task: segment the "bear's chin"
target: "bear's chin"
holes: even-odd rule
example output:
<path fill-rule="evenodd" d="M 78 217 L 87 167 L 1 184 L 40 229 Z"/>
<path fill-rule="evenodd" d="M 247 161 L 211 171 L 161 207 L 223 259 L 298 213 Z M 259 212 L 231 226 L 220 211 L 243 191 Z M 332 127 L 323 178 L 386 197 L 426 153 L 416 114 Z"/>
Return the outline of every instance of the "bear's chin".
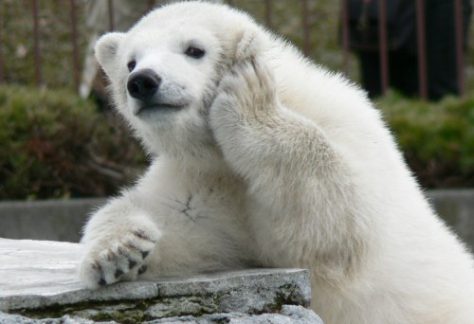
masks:
<path fill-rule="evenodd" d="M 152 104 L 150 105 L 146 105 L 138 107 L 135 107 L 135 109 L 133 109 L 133 114 L 138 117 L 141 118 L 145 118 L 148 116 L 158 114 L 170 114 L 178 112 L 186 108 L 186 105 L 161 104 Z"/>

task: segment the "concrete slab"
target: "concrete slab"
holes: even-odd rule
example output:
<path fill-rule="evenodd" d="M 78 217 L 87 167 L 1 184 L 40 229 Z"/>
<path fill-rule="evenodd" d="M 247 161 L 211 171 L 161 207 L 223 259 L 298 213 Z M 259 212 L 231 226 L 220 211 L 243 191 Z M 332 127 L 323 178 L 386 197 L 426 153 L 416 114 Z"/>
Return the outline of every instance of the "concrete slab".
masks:
<path fill-rule="evenodd" d="M 114 322 L 148 322 L 165 323 L 167 318 L 177 323 L 193 321 L 197 323 L 214 323 L 213 317 L 229 318 L 230 323 L 263 323 L 272 317 L 272 323 L 322 323 L 314 313 L 306 308 L 310 303 L 311 294 L 308 271 L 300 269 L 253 269 L 204 274 L 183 278 L 166 278 L 152 282 L 143 281 L 119 283 L 96 290 L 86 289 L 77 279 L 76 266 L 81 254 L 81 245 L 74 243 L 44 241 L 0 239 L 0 312 L 0 323 L 6 323 L 10 320 L 38 323 L 50 318 L 52 323 L 61 323 L 67 320 L 73 323 L 88 323 L 92 321 L 107 320 Z"/>

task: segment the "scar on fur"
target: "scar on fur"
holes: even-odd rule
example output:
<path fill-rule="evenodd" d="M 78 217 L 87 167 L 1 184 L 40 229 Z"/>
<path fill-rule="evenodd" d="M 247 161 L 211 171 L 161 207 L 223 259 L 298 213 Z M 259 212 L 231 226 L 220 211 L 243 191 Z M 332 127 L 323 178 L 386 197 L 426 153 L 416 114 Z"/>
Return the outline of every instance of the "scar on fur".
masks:
<path fill-rule="evenodd" d="M 191 204 L 193 199 L 193 195 L 189 194 L 185 202 L 182 201 L 176 198 L 171 198 L 163 199 L 163 204 L 172 209 L 177 211 L 187 218 L 193 222 L 196 222 L 196 220 L 206 218 L 206 216 L 204 216 L 197 214 L 194 216 L 189 213 L 195 209 L 191 206 Z M 175 206 L 175 205 L 168 203 L 171 202 L 178 204 L 180 206 Z"/>
<path fill-rule="evenodd" d="M 193 222 L 196 223 L 197 220 L 206 218 L 208 216 L 203 216 L 199 214 L 191 215 L 190 213 L 193 209 L 191 206 L 191 202 L 193 198 L 193 196 L 191 193 L 188 197 L 188 198 L 184 204 L 182 203 L 184 205 L 184 209 L 180 211 L 181 213 Z"/>
<path fill-rule="evenodd" d="M 190 210 L 192 209 L 190 205 L 193 197 L 191 193 L 188 197 L 187 201 L 184 204 L 184 209 L 180 211 L 188 218 L 192 221 L 194 222 L 195 220 L 189 213 Z"/>

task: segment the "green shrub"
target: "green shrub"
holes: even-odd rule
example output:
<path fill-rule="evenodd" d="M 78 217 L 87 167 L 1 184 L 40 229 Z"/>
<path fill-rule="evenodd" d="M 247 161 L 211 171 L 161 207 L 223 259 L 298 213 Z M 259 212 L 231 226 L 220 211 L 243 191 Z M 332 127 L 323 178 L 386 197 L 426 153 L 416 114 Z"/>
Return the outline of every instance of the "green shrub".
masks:
<path fill-rule="evenodd" d="M 131 134 L 114 115 L 98 111 L 93 102 L 80 99 L 74 93 L 67 91 L 52 91 L 14 86 L 0 86 L 0 199 L 33 199 L 102 196 L 114 194 L 121 187 L 129 183 L 143 168 L 146 159 L 135 141 L 131 140 Z M 377 102 L 394 133 L 408 163 L 424 187 L 474 187 L 474 96 L 461 99 L 449 98 L 436 104 L 407 99 L 392 93 Z"/>
<path fill-rule="evenodd" d="M 31 199 L 113 195 L 117 188 L 126 183 L 137 173 L 137 169 L 144 164 L 144 155 L 135 143 L 130 140 L 130 134 L 119 122 L 103 113 L 99 113 L 93 102 L 80 99 L 74 93 L 67 91 L 52 91 L 13 86 L 0 86 L 0 199 Z"/>
<path fill-rule="evenodd" d="M 382 110 L 385 118 L 393 131 L 409 165 L 423 186 L 427 188 L 444 187 L 474 187 L 474 98 L 472 94 L 465 98 L 449 98 L 437 103 L 431 103 L 404 98 L 393 93 L 378 101 L 378 105 Z"/>

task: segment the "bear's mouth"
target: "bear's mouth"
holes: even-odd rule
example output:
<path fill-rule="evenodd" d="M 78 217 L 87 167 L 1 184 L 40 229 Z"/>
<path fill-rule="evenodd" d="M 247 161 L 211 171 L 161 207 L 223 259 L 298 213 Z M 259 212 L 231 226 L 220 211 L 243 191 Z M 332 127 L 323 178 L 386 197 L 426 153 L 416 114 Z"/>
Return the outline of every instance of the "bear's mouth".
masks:
<path fill-rule="evenodd" d="M 166 103 L 155 103 L 151 104 L 141 105 L 134 110 L 134 115 L 139 116 L 145 114 L 157 112 L 169 112 L 178 111 L 185 107 L 183 106 L 185 105 L 181 105 Z"/>

